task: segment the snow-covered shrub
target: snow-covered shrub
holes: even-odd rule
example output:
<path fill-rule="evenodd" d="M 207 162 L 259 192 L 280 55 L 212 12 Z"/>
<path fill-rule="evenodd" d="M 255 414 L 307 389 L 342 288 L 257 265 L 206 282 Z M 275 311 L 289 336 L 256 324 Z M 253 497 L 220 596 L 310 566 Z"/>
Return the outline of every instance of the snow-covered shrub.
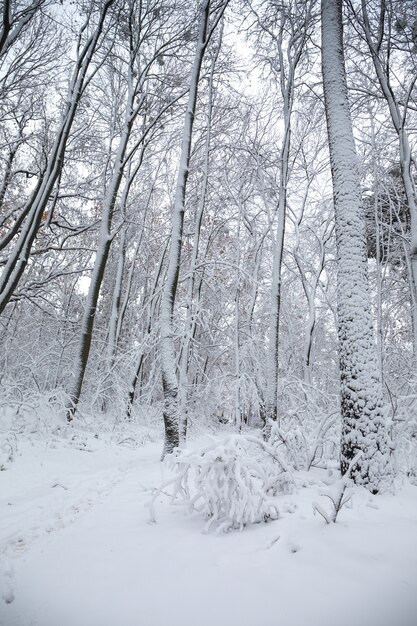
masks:
<path fill-rule="evenodd" d="M 335 386 L 336 393 L 325 392 L 316 386 L 309 385 L 293 375 L 281 378 L 279 392 L 279 422 L 273 422 L 271 429 L 271 443 L 280 444 L 281 450 L 285 448 L 288 461 L 296 470 L 303 469 L 308 470 L 312 467 L 326 467 L 329 462 L 337 461 L 339 457 L 340 445 L 340 425 L 341 421 L 338 391 L 339 381 Z"/>
<path fill-rule="evenodd" d="M 11 426 L 13 422 L 14 414 L 7 406 L 7 408 L 2 404 L 0 398 L 0 471 L 6 470 L 15 459 L 18 452 L 18 440 L 16 434 L 12 429 Z"/>
<path fill-rule="evenodd" d="M 4 439 L 0 437 L 0 471 L 6 470 L 8 466 L 14 459 L 17 448 L 17 444 L 16 440 L 12 441 L 11 437 Z"/>
<path fill-rule="evenodd" d="M 339 438 L 336 426 L 340 417 L 336 411 L 320 419 L 316 418 L 314 422 L 311 418 L 308 427 L 301 424 L 298 415 L 286 416 L 281 425 L 272 421 L 269 440 L 272 445 L 285 447 L 287 458 L 296 470 L 301 469 L 309 470 L 312 466 L 324 464 L 333 456 L 339 445 Z"/>
<path fill-rule="evenodd" d="M 406 399 L 398 398 L 391 424 L 391 431 L 394 444 L 394 457 L 397 474 L 401 474 L 407 476 L 412 484 L 417 484 L 417 396 L 411 396 L 410 400 Z"/>
<path fill-rule="evenodd" d="M 363 451 L 359 451 L 351 461 L 346 472 L 335 484 L 332 490 L 320 493 L 322 496 L 327 498 L 331 503 L 331 511 L 329 512 L 316 502 L 312 503 L 314 516 L 317 513 L 321 515 L 327 524 L 336 523 L 337 518 L 342 508 L 352 500 L 352 492 L 351 488 L 353 484 L 351 477 L 352 470 L 363 455 Z"/>
<path fill-rule="evenodd" d="M 213 441 L 209 446 L 191 451 L 178 449 L 171 457 L 170 461 L 175 472 L 175 477 L 156 490 L 151 505 L 151 517 L 154 521 L 154 501 L 168 486 L 172 486 L 171 502 L 185 504 L 190 510 L 200 512 L 207 521 L 205 530 L 227 531 L 233 529 L 241 530 L 248 524 L 267 522 L 278 518 L 279 514 L 276 495 L 287 492 L 292 488 L 292 477 L 286 463 L 281 457 L 276 448 L 256 437 L 247 435 L 230 435 L 220 441 Z"/>
<path fill-rule="evenodd" d="M 312 503 L 314 516 L 317 513 L 321 515 L 327 524 L 336 523 L 337 517 L 341 510 L 352 498 L 352 491 L 348 487 L 348 481 L 343 478 L 335 485 L 334 490 L 320 494 L 324 497 L 328 498 L 331 503 L 331 511 L 329 512 L 316 502 Z"/>

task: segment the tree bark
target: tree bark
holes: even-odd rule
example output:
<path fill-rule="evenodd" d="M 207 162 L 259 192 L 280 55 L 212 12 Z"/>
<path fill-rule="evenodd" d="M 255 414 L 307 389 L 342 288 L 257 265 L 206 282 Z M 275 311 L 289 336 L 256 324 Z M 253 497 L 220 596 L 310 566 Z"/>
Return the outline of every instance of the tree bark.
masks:
<path fill-rule="evenodd" d="M 364 485 L 374 494 L 390 482 L 390 453 L 385 421 L 382 392 L 375 349 L 368 279 L 366 237 L 360 186 L 360 180 L 349 106 L 343 48 L 342 0 L 322 0 L 322 67 L 329 146 L 334 198 L 338 277 L 337 291 L 338 303 L 338 332 L 340 351 L 341 409 L 342 416 L 341 465 L 342 475 L 346 472 L 351 461 L 360 450 L 362 454 L 351 473 L 355 483 Z"/>

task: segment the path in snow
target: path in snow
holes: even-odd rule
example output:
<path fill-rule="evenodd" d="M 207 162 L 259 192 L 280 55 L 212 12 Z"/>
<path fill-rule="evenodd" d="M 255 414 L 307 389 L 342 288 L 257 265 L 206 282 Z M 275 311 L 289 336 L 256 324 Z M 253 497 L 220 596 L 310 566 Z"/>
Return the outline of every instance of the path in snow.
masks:
<path fill-rule="evenodd" d="M 0 524 L 3 594 L 0 604 L 0 626 L 353 626 L 417 626 L 417 487 L 408 486 L 396 497 L 374 497 L 361 490 L 354 497 L 353 509 L 343 509 L 338 524 L 326 527 L 321 517 L 313 517 L 311 501 L 319 499 L 319 479 L 296 494 L 282 497 L 282 518 L 275 522 L 224 535 L 202 534 L 202 520 L 164 502 L 157 506 L 158 524 L 148 524 L 149 488 L 160 483 L 163 469 L 158 461 L 160 446 L 150 445 L 135 451 L 129 450 L 85 452 L 65 448 L 53 451 L 26 450 L 21 462 L 0 474 L 0 503 L 3 509 Z"/>

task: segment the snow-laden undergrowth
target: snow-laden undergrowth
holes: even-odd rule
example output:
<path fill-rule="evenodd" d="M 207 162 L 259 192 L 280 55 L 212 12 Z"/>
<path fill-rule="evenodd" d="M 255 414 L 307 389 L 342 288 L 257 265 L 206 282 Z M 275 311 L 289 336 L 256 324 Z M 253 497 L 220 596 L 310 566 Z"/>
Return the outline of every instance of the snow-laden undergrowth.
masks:
<path fill-rule="evenodd" d="M 205 530 L 227 531 L 233 529 L 242 530 L 246 525 L 274 520 L 279 518 L 279 509 L 276 495 L 292 491 L 293 480 L 290 468 L 278 445 L 265 442 L 257 436 L 232 434 L 221 440 L 213 440 L 209 445 L 193 450 L 177 449 L 168 461 L 174 473 L 173 477 L 159 488 L 155 490 L 150 506 L 151 519 L 155 520 L 155 500 L 170 486 L 171 490 L 171 502 L 185 505 L 189 510 L 199 512 L 207 521 Z"/>
<path fill-rule="evenodd" d="M 75 421 L 69 425 L 65 418 L 65 395 L 56 394 L 52 395 L 22 391 L 17 388 L 9 388 L 0 393 L 0 471 L 10 470 L 17 458 L 26 453 L 25 444 L 38 442 L 43 444 L 45 449 L 65 447 L 90 452 L 101 449 L 102 445 L 134 449 L 143 445 L 161 439 L 162 427 L 158 407 L 142 406 L 131 420 L 121 419 L 117 414 L 80 410 Z"/>

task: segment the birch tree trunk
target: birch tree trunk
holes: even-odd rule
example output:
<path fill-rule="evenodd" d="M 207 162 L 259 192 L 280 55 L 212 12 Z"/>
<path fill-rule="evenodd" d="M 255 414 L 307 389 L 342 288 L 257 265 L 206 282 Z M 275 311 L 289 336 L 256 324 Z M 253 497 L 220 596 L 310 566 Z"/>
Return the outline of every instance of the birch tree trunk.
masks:
<path fill-rule="evenodd" d="M 384 416 L 382 391 L 374 341 L 370 298 L 368 281 L 366 238 L 357 159 L 349 107 L 343 48 L 342 0 L 322 0 L 322 69 L 335 210 L 338 277 L 337 291 L 338 301 L 338 330 L 340 353 L 341 402 L 342 424 L 341 455 L 341 470 L 343 475 L 355 455 L 361 450 L 362 456 L 351 471 L 355 482 L 366 486 L 371 492 L 376 493 L 390 482 L 390 451 Z"/>

